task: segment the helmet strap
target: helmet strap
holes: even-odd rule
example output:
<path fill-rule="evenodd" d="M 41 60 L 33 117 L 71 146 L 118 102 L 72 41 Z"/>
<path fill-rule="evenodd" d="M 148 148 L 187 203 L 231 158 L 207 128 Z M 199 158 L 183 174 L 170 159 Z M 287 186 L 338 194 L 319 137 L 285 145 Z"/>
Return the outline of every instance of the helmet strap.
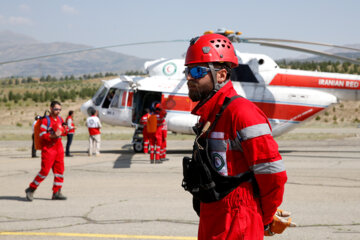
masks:
<path fill-rule="evenodd" d="M 209 62 L 208 65 L 210 69 L 214 85 L 214 87 L 213 91 L 216 92 L 222 88 L 228 81 L 229 80 L 224 81 L 224 82 L 219 84 L 217 80 L 217 77 L 216 72 L 214 66 L 212 62 Z"/>
<path fill-rule="evenodd" d="M 216 71 L 215 71 L 213 63 L 209 62 L 208 64 L 210 69 L 213 81 L 214 87 L 215 88 L 213 89 L 216 93 L 220 88 L 220 87 L 217 81 Z"/>

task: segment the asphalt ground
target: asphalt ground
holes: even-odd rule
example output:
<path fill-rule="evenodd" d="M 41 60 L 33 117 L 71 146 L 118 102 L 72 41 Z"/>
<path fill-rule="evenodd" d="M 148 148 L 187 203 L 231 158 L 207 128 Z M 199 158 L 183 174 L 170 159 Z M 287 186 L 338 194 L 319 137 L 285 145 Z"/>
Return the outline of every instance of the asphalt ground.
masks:
<path fill-rule="evenodd" d="M 74 157 L 65 158 L 65 176 L 63 192 L 69 199 L 65 201 L 51 201 L 51 192 L 53 177 L 51 172 L 35 193 L 35 198 L 33 202 L 26 201 L 24 191 L 40 169 L 40 158 L 30 158 L 30 141 L 0 141 L 0 239 L 30 240 L 39 239 L 170 239 L 197 239 L 198 216 L 192 210 L 191 195 L 181 188 L 182 172 L 182 157 L 191 155 L 192 141 L 168 141 L 168 160 L 162 164 L 150 164 L 149 156 L 144 154 L 134 154 L 127 141 L 102 141 L 101 157 L 87 157 L 87 141 L 79 141 L 75 139 L 72 146 Z M 281 208 L 292 212 L 293 220 L 299 226 L 287 230 L 281 235 L 276 235 L 271 239 L 360 239 L 360 137 L 355 137 L 338 140 L 310 141 L 304 140 L 279 141 L 280 150 L 286 165 L 288 176 L 284 199 Z"/>

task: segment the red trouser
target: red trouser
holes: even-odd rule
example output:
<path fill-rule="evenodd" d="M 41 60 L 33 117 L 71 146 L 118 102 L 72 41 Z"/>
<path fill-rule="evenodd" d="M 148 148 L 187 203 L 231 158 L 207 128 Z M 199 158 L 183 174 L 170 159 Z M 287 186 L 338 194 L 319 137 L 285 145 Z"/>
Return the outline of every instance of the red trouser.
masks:
<path fill-rule="evenodd" d="M 41 169 L 35 178 L 30 184 L 30 188 L 36 189 L 39 185 L 47 176 L 51 168 L 54 175 L 53 193 L 55 193 L 62 188 L 63 181 L 64 165 L 64 150 L 61 141 L 57 141 L 54 145 L 50 147 L 44 146 L 41 153 Z"/>
<path fill-rule="evenodd" d="M 166 146 L 167 146 L 166 142 L 167 134 L 167 130 L 162 130 L 162 143 L 160 153 L 160 158 L 162 159 L 166 158 Z"/>
<path fill-rule="evenodd" d="M 154 160 L 154 148 L 156 148 L 155 151 L 155 160 L 160 160 L 160 152 L 162 141 L 161 129 L 159 129 L 155 132 L 157 133 L 152 133 L 150 134 L 148 133 L 150 145 L 150 160 Z"/>
<path fill-rule="evenodd" d="M 145 126 L 142 133 L 143 133 L 143 149 L 144 153 L 148 153 L 149 143 L 149 139 L 147 131 L 146 126 Z"/>
<path fill-rule="evenodd" d="M 263 239 L 264 235 L 264 226 L 263 226 L 261 210 L 258 199 L 255 200 L 253 196 L 253 192 L 251 183 L 247 182 L 242 184 L 225 197 L 219 201 L 211 203 L 201 203 L 200 210 L 200 219 L 198 237 L 199 240 L 230 240 L 234 239 L 255 240 Z"/>

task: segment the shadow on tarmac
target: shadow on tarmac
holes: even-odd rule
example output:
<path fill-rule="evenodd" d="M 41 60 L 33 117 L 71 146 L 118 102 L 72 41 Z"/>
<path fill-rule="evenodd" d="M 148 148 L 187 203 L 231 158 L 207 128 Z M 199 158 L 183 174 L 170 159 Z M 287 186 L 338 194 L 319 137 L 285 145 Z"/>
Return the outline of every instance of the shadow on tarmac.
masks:
<path fill-rule="evenodd" d="M 122 149 L 110 150 L 101 150 L 101 155 L 110 154 L 119 154 L 120 156 L 116 159 L 114 163 L 113 168 L 130 168 L 135 154 L 144 154 L 142 153 L 135 153 L 132 148 L 132 145 L 129 144 L 127 145 L 122 146 Z M 175 150 L 168 150 L 167 152 L 168 156 L 172 154 L 176 154 L 174 155 L 180 154 L 184 155 L 191 156 L 193 150 L 189 149 L 177 149 Z M 87 155 L 87 151 L 71 151 L 72 154 L 81 155 Z M 148 154 L 146 154 L 142 160 L 135 160 L 138 162 L 140 161 L 146 163 L 150 160 Z"/>
<path fill-rule="evenodd" d="M 132 154 L 128 152 L 127 150 L 128 154 L 122 154 L 118 157 L 114 163 L 113 169 L 114 168 L 130 168 L 131 163 L 132 159 L 135 154 L 133 152 Z"/>
<path fill-rule="evenodd" d="M 28 202 L 28 201 L 25 197 L 13 196 L 0 196 L 0 200 L 13 200 L 17 201 Z"/>
<path fill-rule="evenodd" d="M 11 200 L 25 202 L 31 202 L 27 200 L 26 197 L 12 196 L 0 196 L 0 201 L 3 200 Z M 39 200 L 54 201 L 50 198 L 52 197 L 46 198 L 38 198 L 34 197 L 34 200 Z"/>

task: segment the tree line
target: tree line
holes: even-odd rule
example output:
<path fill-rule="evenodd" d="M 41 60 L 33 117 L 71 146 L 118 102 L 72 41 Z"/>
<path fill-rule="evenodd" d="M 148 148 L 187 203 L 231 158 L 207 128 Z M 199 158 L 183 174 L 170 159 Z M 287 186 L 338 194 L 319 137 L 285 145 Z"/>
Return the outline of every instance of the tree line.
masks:
<path fill-rule="evenodd" d="M 0 80 L 1 81 L 1 85 L 5 86 L 8 85 L 16 85 L 30 83 L 47 82 L 78 81 L 93 79 L 107 77 L 116 76 L 119 74 L 113 73 L 108 73 L 108 72 L 104 74 L 102 73 L 97 73 L 92 75 L 90 74 L 83 74 L 85 75 L 75 77 L 74 75 L 66 76 L 57 78 L 57 77 L 49 75 L 40 77 L 41 78 L 34 78 L 30 76 L 28 77 L 14 77 L 14 76 Z"/>
<path fill-rule="evenodd" d="M 34 102 L 47 102 L 52 100 L 59 99 L 62 101 L 70 100 L 75 101 L 77 98 L 86 99 L 93 96 L 99 87 L 101 83 L 90 83 L 86 80 L 117 76 L 117 73 L 105 72 L 107 73 L 86 74 L 76 77 L 73 75 L 61 77 L 58 78 L 54 76 L 49 75 L 36 78 L 30 76 L 26 77 L 14 77 L 14 76 L 0 80 L 1 84 L 3 87 L 0 92 L 0 101 L 5 103 L 12 102 L 16 103 L 23 101 L 31 100 Z M 140 71 L 126 71 L 125 75 L 145 75 L 145 73 Z M 24 91 L 24 87 L 26 89 L 32 89 Z"/>
<path fill-rule="evenodd" d="M 313 61 L 309 62 L 293 61 L 287 62 L 289 61 L 284 60 L 276 62 L 278 63 L 278 64 L 281 68 L 294 69 L 312 71 L 327 72 L 340 73 L 355 74 L 359 75 L 360 73 L 360 66 L 353 64 L 349 62 L 342 62 L 336 61 L 338 62 L 328 61 L 319 62 Z"/>
<path fill-rule="evenodd" d="M 26 77 L 16 77 L 12 76 L 8 78 L 2 79 L 0 79 L 1 83 L 1 85 L 5 86 L 8 85 L 16 85 L 29 83 L 48 82 L 70 81 L 78 81 L 108 77 L 118 76 L 118 74 L 116 73 L 108 72 L 104 73 L 100 72 L 101 73 L 89 74 L 84 74 L 81 76 L 75 76 L 73 75 L 60 77 L 58 78 L 54 76 L 49 75 L 40 77 L 41 78 L 34 78 L 30 76 Z M 146 73 L 142 71 L 137 71 L 129 70 L 124 73 L 126 75 L 146 75 Z"/>
<path fill-rule="evenodd" d="M 48 102 L 59 98 L 62 102 L 68 100 L 75 101 L 78 97 L 82 99 L 86 99 L 93 96 L 97 90 L 97 87 L 84 87 L 77 91 L 73 89 L 69 90 L 63 90 L 62 88 L 52 91 L 47 90 L 38 92 L 33 91 L 33 92 L 27 90 L 23 93 L 15 93 L 11 90 L 0 99 L 2 102 L 6 103 L 10 101 L 17 103 L 20 101 L 26 101 L 29 99 L 35 102 Z"/>

